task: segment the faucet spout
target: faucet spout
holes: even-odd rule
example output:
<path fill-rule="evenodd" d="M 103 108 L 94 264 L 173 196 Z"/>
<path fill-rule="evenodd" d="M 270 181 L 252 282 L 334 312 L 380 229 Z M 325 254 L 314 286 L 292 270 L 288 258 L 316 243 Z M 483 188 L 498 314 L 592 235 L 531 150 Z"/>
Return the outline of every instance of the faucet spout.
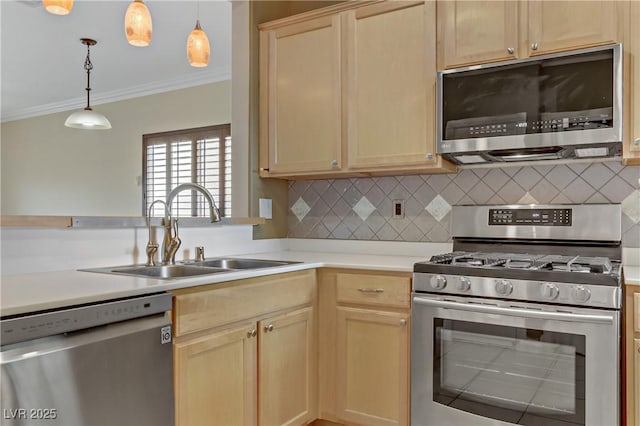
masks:
<path fill-rule="evenodd" d="M 202 186 L 198 184 L 192 183 L 184 183 L 175 187 L 168 195 L 166 200 L 166 204 L 170 211 L 172 203 L 177 194 L 185 190 L 194 190 L 199 192 L 203 194 L 204 198 L 208 201 L 209 207 L 209 214 L 211 222 L 217 222 L 221 220 L 220 212 L 216 205 L 212 195 L 207 189 Z"/>

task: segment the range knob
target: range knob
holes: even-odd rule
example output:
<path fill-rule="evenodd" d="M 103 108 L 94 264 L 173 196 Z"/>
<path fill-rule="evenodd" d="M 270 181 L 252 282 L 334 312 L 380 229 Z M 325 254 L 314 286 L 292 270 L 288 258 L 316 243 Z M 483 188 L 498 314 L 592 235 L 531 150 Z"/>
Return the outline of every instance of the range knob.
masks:
<path fill-rule="evenodd" d="M 497 293 L 501 295 L 506 296 L 511 294 L 513 290 L 513 286 L 511 282 L 507 280 L 496 280 L 495 283 L 495 289 Z"/>
<path fill-rule="evenodd" d="M 460 291 L 467 291 L 470 289 L 471 285 L 471 281 L 466 277 L 459 277 L 457 285 L 457 289 Z"/>
<path fill-rule="evenodd" d="M 591 295 L 591 291 L 587 288 L 581 285 L 579 285 L 574 287 L 572 292 L 573 296 L 573 299 L 577 301 L 578 302 L 584 303 L 584 302 L 588 301 Z"/>
<path fill-rule="evenodd" d="M 440 290 L 445 288 L 447 283 L 447 278 L 441 275 L 435 275 L 431 277 L 430 282 L 431 287 L 436 290 Z"/>
<path fill-rule="evenodd" d="M 559 290 L 556 284 L 550 283 L 544 283 L 541 287 L 541 293 L 542 297 L 549 300 L 553 300 L 557 298 L 559 294 Z"/>

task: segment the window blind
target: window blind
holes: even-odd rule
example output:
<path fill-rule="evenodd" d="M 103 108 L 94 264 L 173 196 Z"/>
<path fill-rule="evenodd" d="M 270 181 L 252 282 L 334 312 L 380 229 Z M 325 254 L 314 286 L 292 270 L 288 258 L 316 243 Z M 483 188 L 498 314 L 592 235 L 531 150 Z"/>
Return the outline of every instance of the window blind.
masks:
<path fill-rule="evenodd" d="M 145 216 L 151 203 L 157 199 L 165 200 L 169 192 L 178 185 L 190 182 L 200 184 L 211 192 L 222 216 L 230 217 L 231 213 L 231 147 L 230 125 L 225 125 L 152 134 L 143 136 L 143 207 Z M 183 191 L 176 196 L 171 206 L 172 216 L 177 217 L 208 216 L 208 204 L 202 195 L 195 191 Z M 152 210 L 152 216 L 164 216 L 164 205 L 157 203 Z"/>

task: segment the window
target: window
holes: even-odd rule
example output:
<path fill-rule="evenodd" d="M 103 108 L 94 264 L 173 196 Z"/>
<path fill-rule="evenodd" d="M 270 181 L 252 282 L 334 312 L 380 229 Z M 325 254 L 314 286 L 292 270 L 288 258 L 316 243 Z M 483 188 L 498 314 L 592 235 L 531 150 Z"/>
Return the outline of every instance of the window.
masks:
<path fill-rule="evenodd" d="M 170 191 L 178 185 L 185 183 L 198 183 L 211 192 L 221 215 L 227 217 L 231 216 L 231 147 L 230 124 L 144 135 L 143 136 L 143 215 L 147 214 L 150 204 L 157 199 L 165 200 Z M 208 216 L 208 204 L 202 195 L 195 191 L 183 191 L 177 195 L 172 204 L 172 216 L 177 217 Z M 152 216 L 164 216 L 164 206 L 159 203 L 153 206 Z"/>

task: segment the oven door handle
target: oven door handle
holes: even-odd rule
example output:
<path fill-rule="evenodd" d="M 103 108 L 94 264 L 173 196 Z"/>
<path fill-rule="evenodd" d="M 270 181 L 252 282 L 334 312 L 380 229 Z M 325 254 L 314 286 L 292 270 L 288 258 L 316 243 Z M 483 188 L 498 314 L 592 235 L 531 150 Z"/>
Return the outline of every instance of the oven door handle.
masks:
<path fill-rule="evenodd" d="M 581 314 L 568 312 L 553 312 L 519 308 L 492 306 L 487 305 L 428 299 L 414 296 L 413 301 L 418 304 L 441 308 L 461 310 L 480 313 L 503 315 L 522 317 L 546 320 L 555 320 L 577 322 L 585 322 L 594 323 L 613 324 L 616 318 L 612 315 Z"/>

